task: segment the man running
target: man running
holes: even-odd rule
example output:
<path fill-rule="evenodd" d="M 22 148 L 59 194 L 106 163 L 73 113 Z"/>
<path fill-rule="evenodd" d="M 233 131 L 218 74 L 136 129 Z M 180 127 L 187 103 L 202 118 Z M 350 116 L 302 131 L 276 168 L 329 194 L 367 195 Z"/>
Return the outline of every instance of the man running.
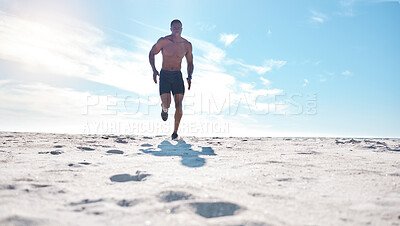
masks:
<path fill-rule="evenodd" d="M 150 51 L 149 56 L 150 64 L 153 70 L 153 80 L 157 85 L 157 76 L 160 76 L 159 90 L 162 102 L 161 107 L 162 107 L 161 116 L 164 121 L 166 121 L 168 117 L 168 112 L 171 102 L 171 92 L 173 93 L 176 111 L 175 112 L 175 120 L 174 131 L 171 137 L 174 141 L 178 136 L 177 132 L 182 115 L 182 105 L 185 89 L 181 71 L 181 65 L 182 59 L 185 55 L 187 62 L 187 70 L 188 78 L 187 76 L 188 89 L 190 91 L 192 75 L 194 68 L 193 62 L 192 47 L 191 43 L 181 37 L 182 29 L 182 22 L 176 19 L 171 22 L 170 29 L 172 33 L 170 35 L 160 38 Z M 162 51 L 163 62 L 162 60 L 162 67 L 160 74 L 155 67 L 155 55 Z"/>

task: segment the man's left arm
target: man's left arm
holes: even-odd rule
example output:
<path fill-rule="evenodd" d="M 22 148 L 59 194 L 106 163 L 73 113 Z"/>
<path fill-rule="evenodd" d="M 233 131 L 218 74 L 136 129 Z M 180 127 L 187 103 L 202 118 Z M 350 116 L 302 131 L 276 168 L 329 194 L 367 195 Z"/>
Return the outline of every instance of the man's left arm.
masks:
<path fill-rule="evenodd" d="M 187 47 L 187 52 L 185 56 L 187 61 L 187 70 L 188 76 L 187 80 L 188 84 L 188 90 L 190 90 L 191 86 L 191 81 L 194 68 L 193 62 L 192 45 L 190 42 L 188 42 Z"/>

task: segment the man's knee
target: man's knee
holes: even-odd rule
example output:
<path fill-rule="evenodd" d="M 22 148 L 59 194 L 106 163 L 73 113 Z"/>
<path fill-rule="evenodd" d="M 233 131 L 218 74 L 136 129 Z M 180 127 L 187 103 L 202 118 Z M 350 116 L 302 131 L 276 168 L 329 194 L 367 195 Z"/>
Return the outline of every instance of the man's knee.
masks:
<path fill-rule="evenodd" d="M 178 109 L 182 109 L 182 101 L 179 101 L 175 102 L 175 108 Z"/>
<path fill-rule="evenodd" d="M 171 102 L 167 101 L 164 103 L 163 101 L 163 106 L 167 108 L 170 108 L 170 103 Z"/>
<path fill-rule="evenodd" d="M 161 99 L 162 101 L 162 105 L 167 108 L 171 107 L 170 106 L 171 101 L 170 97 L 166 96 L 163 97 L 162 95 Z"/>

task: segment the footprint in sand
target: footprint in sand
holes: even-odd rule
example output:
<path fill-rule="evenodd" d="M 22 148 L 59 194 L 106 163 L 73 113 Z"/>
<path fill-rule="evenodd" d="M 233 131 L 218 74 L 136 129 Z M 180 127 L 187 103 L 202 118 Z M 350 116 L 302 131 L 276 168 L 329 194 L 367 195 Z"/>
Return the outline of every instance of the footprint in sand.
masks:
<path fill-rule="evenodd" d="M 87 199 L 83 199 L 85 200 L 82 200 L 78 202 L 72 202 L 68 205 L 73 206 L 75 206 L 94 203 L 105 201 L 102 199 L 93 200 Z"/>
<path fill-rule="evenodd" d="M 79 206 L 79 208 L 72 211 L 77 212 L 81 212 L 88 209 L 87 208 L 87 207 L 81 205 L 86 205 L 101 202 L 105 200 L 103 199 L 92 200 L 88 199 L 85 199 L 78 202 L 72 202 L 68 204 L 71 206 Z M 87 212 L 87 214 L 101 215 L 104 213 L 97 211 L 93 211 L 91 212 Z"/>
<path fill-rule="evenodd" d="M 213 218 L 227 216 L 232 216 L 236 214 L 241 210 L 245 209 L 236 204 L 227 202 L 195 202 L 193 203 L 189 203 L 189 205 L 195 212 L 197 214 L 203 217 L 208 218 Z"/>
<path fill-rule="evenodd" d="M 84 162 L 80 162 L 77 164 L 86 165 L 90 165 L 92 163 Z"/>
<path fill-rule="evenodd" d="M 146 143 L 141 145 L 143 147 L 152 147 L 153 145 Z"/>
<path fill-rule="evenodd" d="M 400 145 L 397 146 L 393 148 L 388 148 L 390 152 L 391 151 L 400 152 Z"/>
<path fill-rule="evenodd" d="M 151 175 L 152 174 L 146 174 L 140 171 L 138 171 L 137 170 L 136 175 L 124 174 L 119 174 L 111 176 L 110 179 L 113 182 L 120 182 L 137 181 L 141 181 L 145 179 L 147 177 Z"/>
<path fill-rule="evenodd" d="M 79 149 L 85 151 L 94 151 L 95 149 L 88 147 L 76 147 Z"/>
<path fill-rule="evenodd" d="M 312 155 L 321 154 L 319 152 L 311 151 L 309 152 L 300 152 L 296 154 L 305 155 Z"/>
<path fill-rule="evenodd" d="M 114 141 L 117 143 L 120 143 L 127 144 L 128 142 L 126 139 L 118 138 Z"/>
<path fill-rule="evenodd" d="M 254 192 L 250 192 L 248 193 L 250 196 L 257 197 L 265 197 L 266 195 L 262 193 Z"/>
<path fill-rule="evenodd" d="M 117 206 L 118 205 L 122 207 L 130 207 L 138 204 L 139 202 L 140 201 L 136 199 L 134 200 L 128 200 L 122 199 L 124 200 L 119 200 L 121 201 L 117 202 Z"/>
<path fill-rule="evenodd" d="M 383 146 L 387 146 L 386 142 L 383 142 L 377 141 L 376 144 L 379 145 Z"/>
<path fill-rule="evenodd" d="M 55 150 L 54 151 L 50 151 L 49 153 L 49 151 L 45 152 L 38 152 L 38 154 L 47 154 L 58 155 L 63 153 L 63 151 L 59 151 Z"/>
<path fill-rule="evenodd" d="M 80 162 L 77 164 L 84 165 L 91 165 L 91 163 L 87 162 Z M 70 167 L 72 167 L 72 166 L 76 167 L 80 167 L 81 166 L 71 163 L 67 165 Z"/>
<path fill-rule="evenodd" d="M 118 150 L 110 150 L 108 151 L 107 152 L 107 153 L 112 154 L 122 154 L 125 152 Z"/>
<path fill-rule="evenodd" d="M 337 144 L 345 144 L 345 142 L 341 141 L 340 141 L 336 139 L 335 142 Z"/>
<path fill-rule="evenodd" d="M 35 188 L 42 188 L 51 186 L 52 185 L 38 184 L 30 184 Z"/>
<path fill-rule="evenodd" d="M 277 182 L 287 182 L 292 181 L 292 178 L 280 178 L 275 180 L 279 181 Z"/>
<path fill-rule="evenodd" d="M 28 178 L 19 178 L 21 179 L 16 179 L 13 181 L 19 181 L 17 182 L 22 181 L 31 182 L 35 180 Z"/>
<path fill-rule="evenodd" d="M 171 202 L 181 200 L 185 200 L 192 199 L 193 196 L 191 194 L 183 192 L 177 191 L 166 191 L 162 192 L 158 195 L 161 202 Z"/>
<path fill-rule="evenodd" d="M 60 145 L 55 145 L 54 148 L 62 148 L 64 146 Z"/>
<path fill-rule="evenodd" d="M 12 185 L 0 185 L 0 190 L 15 190 L 16 188 L 16 186 Z"/>

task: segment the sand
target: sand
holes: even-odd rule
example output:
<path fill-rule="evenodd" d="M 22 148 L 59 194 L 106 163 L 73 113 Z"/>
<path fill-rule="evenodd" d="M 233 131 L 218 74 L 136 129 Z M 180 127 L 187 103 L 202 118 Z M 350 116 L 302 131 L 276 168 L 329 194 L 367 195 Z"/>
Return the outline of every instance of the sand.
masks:
<path fill-rule="evenodd" d="M 1 132 L 0 137 L 0 225 L 400 225 L 400 139 L 304 138 L 257 138 L 185 137 L 183 141 L 171 141 L 168 136 L 104 135 L 79 135 L 32 133 L 13 133 Z"/>

